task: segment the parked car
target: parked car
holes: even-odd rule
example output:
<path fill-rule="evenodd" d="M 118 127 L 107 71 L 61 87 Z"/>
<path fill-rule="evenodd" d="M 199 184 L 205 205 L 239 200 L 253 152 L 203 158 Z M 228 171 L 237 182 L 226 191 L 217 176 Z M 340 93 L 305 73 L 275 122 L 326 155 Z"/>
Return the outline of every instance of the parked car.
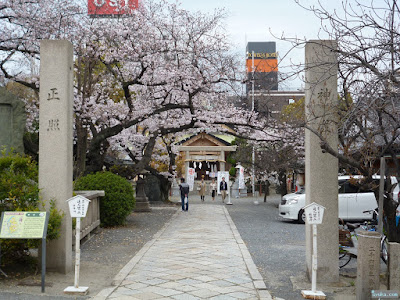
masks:
<path fill-rule="evenodd" d="M 360 221 L 373 219 L 373 215 L 372 211 L 377 208 L 378 205 L 374 193 L 370 191 L 361 192 L 352 180 L 356 180 L 362 178 L 359 176 L 338 176 L 338 193 L 338 212 L 339 218 L 345 220 Z M 298 192 L 284 195 L 279 205 L 279 214 L 283 219 L 296 220 L 301 223 L 305 223 L 305 214 L 303 208 L 306 205 L 305 200 L 306 198 L 305 189 L 300 189 Z M 398 201 L 399 195 L 399 189 L 396 177 L 391 177 L 392 184 L 397 184 L 393 192 L 393 199 Z M 378 185 L 379 176 L 373 176 L 374 180 L 377 180 Z M 370 213 L 365 213 L 365 211 L 370 211 Z"/>

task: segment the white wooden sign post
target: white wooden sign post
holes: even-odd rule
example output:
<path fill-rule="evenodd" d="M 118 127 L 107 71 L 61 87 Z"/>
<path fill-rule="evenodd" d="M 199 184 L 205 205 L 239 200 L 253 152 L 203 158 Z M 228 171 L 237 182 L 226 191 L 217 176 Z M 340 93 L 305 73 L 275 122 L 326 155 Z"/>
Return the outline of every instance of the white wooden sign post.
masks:
<path fill-rule="evenodd" d="M 230 183 L 229 178 L 227 183 L 228 187 L 228 192 L 229 190 L 228 195 L 228 203 L 227 201 L 226 205 L 232 205 L 233 203 L 231 201 L 231 181 Z"/>
<path fill-rule="evenodd" d="M 305 212 L 306 218 L 306 223 L 312 225 L 313 225 L 313 243 L 312 266 L 312 287 L 311 291 L 309 290 L 302 290 L 302 296 L 306 299 L 326 299 L 326 295 L 321 291 L 316 291 L 317 267 L 317 225 L 322 223 L 325 207 L 324 207 L 314 202 L 303 208 Z"/>
<path fill-rule="evenodd" d="M 79 279 L 80 257 L 80 232 L 81 228 L 80 221 L 81 217 L 85 217 L 86 215 L 90 200 L 80 195 L 74 197 L 67 200 L 69 207 L 70 213 L 72 218 L 76 217 L 76 236 L 75 249 L 76 247 L 75 254 L 75 277 L 74 286 L 70 286 L 64 289 L 64 293 L 69 294 L 77 294 L 86 295 L 88 291 L 89 287 L 79 287 Z"/>

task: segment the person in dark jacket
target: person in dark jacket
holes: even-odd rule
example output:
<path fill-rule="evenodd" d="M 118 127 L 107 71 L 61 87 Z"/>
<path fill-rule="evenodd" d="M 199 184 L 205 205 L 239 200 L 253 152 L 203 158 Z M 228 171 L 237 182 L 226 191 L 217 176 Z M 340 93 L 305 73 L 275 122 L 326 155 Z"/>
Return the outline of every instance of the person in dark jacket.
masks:
<path fill-rule="evenodd" d="M 186 183 L 184 178 L 181 178 L 181 184 L 179 185 L 181 197 L 182 211 L 188 211 L 188 201 L 189 189 L 189 185 Z M 186 201 L 185 199 L 186 197 Z"/>
<path fill-rule="evenodd" d="M 227 182 L 225 182 L 225 177 L 222 177 L 222 181 L 220 183 L 220 190 L 222 198 L 222 202 L 224 203 L 225 198 L 226 198 L 228 186 L 227 187 Z"/>

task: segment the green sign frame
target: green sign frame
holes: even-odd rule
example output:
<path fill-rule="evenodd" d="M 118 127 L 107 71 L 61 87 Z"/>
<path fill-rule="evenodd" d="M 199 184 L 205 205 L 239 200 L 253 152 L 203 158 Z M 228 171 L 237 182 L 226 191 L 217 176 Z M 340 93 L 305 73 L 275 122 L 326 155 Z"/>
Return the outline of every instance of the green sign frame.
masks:
<path fill-rule="evenodd" d="M 7 239 L 39 239 L 46 238 L 48 221 L 47 212 L 32 212 L 6 211 L 2 212 L 0 232 L 0 238 Z"/>
<path fill-rule="evenodd" d="M 1 216 L 0 231 L 0 244 L 2 239 L 42 239 L 42 263 L 41 290 L 43 294 L 45 291 L 45 283 L 46 261 L 46 240 L 49 217 L 49 213 L 47 212 L 34 211 L 30 212 L 14 211 L 4 211 Z M 1 244 L 0 246 L 0 267 L 1 265 Z M 7 277 L 7 276 L 0 268 L 0 272 Z"/>

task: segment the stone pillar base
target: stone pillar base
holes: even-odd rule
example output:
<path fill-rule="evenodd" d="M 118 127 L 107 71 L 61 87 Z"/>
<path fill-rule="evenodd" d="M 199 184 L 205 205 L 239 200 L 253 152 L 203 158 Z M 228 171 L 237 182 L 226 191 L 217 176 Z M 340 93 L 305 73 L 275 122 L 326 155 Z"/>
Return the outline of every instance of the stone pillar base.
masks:
<path fill-rule="evenodd" d="M 134 212 L 150 212 L 151 210 L 149 202 L 147 198 L 147 197 L 142 198 L 142 196 L 139 200 L 137 196 L 136 200 L 136 204 L 134 210 Z"/>

